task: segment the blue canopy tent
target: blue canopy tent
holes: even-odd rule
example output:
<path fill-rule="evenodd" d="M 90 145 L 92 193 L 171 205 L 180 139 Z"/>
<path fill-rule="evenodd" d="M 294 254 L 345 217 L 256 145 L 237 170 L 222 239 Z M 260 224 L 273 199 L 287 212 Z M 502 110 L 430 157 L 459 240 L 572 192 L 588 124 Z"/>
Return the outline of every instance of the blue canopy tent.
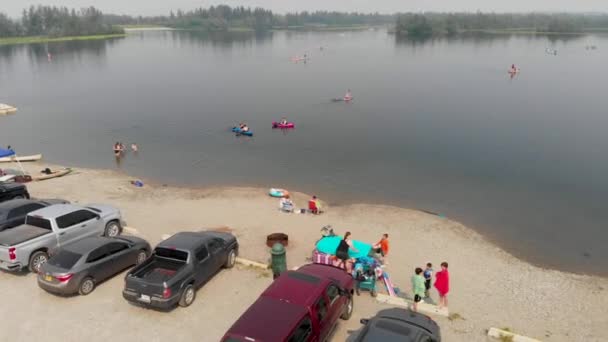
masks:
<path fill-rule="evenodd" d="M 16 155 L 15 151 L 9 148 L 7 149 L 0 148 L 0 158 L 2 158 L 9 157 L 19 165 L 19 167 L 25 176 L 26 173 L 22 166 L 20 162 L 16 157 Z"/>

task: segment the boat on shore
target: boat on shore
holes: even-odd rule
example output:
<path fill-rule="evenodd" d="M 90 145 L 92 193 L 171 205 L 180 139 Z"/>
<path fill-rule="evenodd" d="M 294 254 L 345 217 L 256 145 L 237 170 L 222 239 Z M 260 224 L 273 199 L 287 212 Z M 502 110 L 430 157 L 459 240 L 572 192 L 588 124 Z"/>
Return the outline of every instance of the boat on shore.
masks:
<path fill-rule="evenodd" d="M 0 103 L 0 115 L 4 115 L 11 114 L 15 113 L 17 110 L 17 108 L 6 104 Z"/>
<path fill-rule="evenodd" d="M 37 155 L 22 156 L 18 156 L 12 155 L 14 156 L 0 158 L 0 162 L 25 162 L 38 161 L 42 159 L 42 154 L 35 154 Z"/>
<path fill-rule="evenodd" d="M 64 176 L 74 171 L 70 168 L 64 168 L 64 169 L 53 171 L 52 172 L 47 174 L 43 173 L 42 175 L 38 176 L 34 176 L 32 177 L 32 181 L 41 181 Z"/>

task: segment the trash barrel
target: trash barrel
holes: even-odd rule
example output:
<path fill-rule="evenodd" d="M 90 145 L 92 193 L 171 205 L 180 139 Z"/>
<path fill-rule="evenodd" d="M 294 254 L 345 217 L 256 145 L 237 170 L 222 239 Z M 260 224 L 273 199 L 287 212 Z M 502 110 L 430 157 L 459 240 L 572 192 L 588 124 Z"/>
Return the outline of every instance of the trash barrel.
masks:
<path fill-rule="evenodd" d="M 275 243 L 271 250 L 271 267 L 273 274 L 273 279 L 276 279 L 282 272 L 286 271 L 287 267 L 286 260 L 286 251 L 284 246 L 280 243 Z"/>

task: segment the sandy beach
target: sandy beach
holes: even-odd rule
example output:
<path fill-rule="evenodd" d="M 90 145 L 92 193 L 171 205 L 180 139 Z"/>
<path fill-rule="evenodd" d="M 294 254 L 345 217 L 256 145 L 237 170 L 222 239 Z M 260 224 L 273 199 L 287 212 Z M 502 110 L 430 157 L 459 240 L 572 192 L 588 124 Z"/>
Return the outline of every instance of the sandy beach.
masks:
<path fill-rule="evenodd" d="M 37 198 L 62 198 L 78 203 L 107 203 L 120 208 L 127 223 L 152 244 L 158 243 L 163 235 L 181 231 L 214 228 L 230 229 L 239 239 L 241 257 L 262 262 L 268 261 L 269 253 L 265 243 L 267 234 L 281 232 L 289 234 L 288 267 L 294 267 L 306 263 L 322 226 L 331 224 L 337 233 L 352 232 L 354 239 L 375 243 L 384 232 L 390 234 L 391 248 L 388 269 L 396 285 L 407 294 L 411 293 L 410 278 L 415 267 L 422 267 L 429 261 L 438 269 L 442 260 L 450 263 L 451 289 L 449 296 L 450 318 L 433 316 L 440 326 L 444 341 L 487 341 L 486 332 L 490 327 L 507 328 L 514 332 L 546 341 L 608 341 L 608 279 L 542 269 L 517 259 L 498 248 L 470 229 L 456 222 L 418 211 L 394 207 L 363 204 L 325 207 L 326 213 L 320 216 L 281 213 L 277 210 L 278 200 L 266 196 L 267 189 L 243 188 L 193 189 L 172 187 L 144 180 L 145 186 L 139 189 L 129 183 L 134 177 L 108 170 L 78 169 L 72 174 L 61 178 L 27 184 L 30 194 Z M 88 341 L 193 341 L 218 341 L 226 330 L 273 280 L 267 273 L 243 267 L 227 271 L 223 271 L 199 291 L 194 305 L 164 313 L 143 309 L 129 304 L 121 296 L 124 275 L 119 275 L 100 285 L 90 296 L 63 298 L 48 294 L 38 288 L 34 275 L 0 273 L 0 291 L 3 295 L 0 327 L 4 341 L 81 341 L 85 335 Z M 387 306 L 377 302 L 364 291 L 355 301 L 355 312 L 349 321 L 341 321 L 332 341 L 349 341 L 360 327 L 359 319 L 370 316 Z M 33 174 L 49 165 L 42 162 L 23 165 Z M 304 207 L 309 195 L 297 193 L 293 198 L 297 207 Z M 437 292 L 432 292 L 431 301 L 437 301 Z"/>

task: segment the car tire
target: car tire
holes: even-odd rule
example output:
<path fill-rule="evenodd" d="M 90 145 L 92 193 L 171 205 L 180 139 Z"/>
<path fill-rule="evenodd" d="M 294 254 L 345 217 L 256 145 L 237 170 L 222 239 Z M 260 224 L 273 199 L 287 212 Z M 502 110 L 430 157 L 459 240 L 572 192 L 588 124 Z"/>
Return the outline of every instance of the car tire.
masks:
<path fill-rule="evenodd" d="M 348 320 L 351 318 L 354 308 L 354 303 L 352 295 L 350 296 L 348 296 L 348 302 L 346 306 L 345 307 L 344 311 L 340 317 L 340 318 L 344 320 Z"/>
<path fill-rule="evenodd" d="M 184 289 L 181 296 L 178 304 L 182 307 L 186 307 L 190 306 L 193 302 L 196 296 L 196 292 L 193 285 L 189 283 Z"/>
<path fill-rule="evenodd" d="M 115 237 L 121 234 L 122 228 L 119 222 L 117 221 L 112 221 L 107 223 L 104 232 L 104 236 L 109 237 Z"/>
<path fill-rule="evenodd" d="M 236 251 L 237 250 L 233 249 L 228 253 L 228 255 L 225 265 L 224 263 L 224 267 L 229 269 L 230 268 L 234 267 L 234 266 L 236 262 Z"/>
<path fill-rule="evenodd" d="M 40 268 L 47 262 L 49 258 L 48 254 L 44 251 L 39 251 L 35 252 L 30 256 L 28 268 L 29 268 L 30 272 L 34 273 L 38 273 L 40 272 Z"/>
<path fill-rule="evenodd" d="M 78 293 L 81 295 L 85 296 L 91 293 L 95 288 L 95 281 L 90 277 L 85 277 L 81 282 L 78 289 Z"/>
<path fill-rule="evenodd" d="M 139 265 L 144 262 L 147 258 L 148 256 L 147 252 L 143 249 L 140 249 L 137 254 L 136 261 L 135 265 Z"/>

